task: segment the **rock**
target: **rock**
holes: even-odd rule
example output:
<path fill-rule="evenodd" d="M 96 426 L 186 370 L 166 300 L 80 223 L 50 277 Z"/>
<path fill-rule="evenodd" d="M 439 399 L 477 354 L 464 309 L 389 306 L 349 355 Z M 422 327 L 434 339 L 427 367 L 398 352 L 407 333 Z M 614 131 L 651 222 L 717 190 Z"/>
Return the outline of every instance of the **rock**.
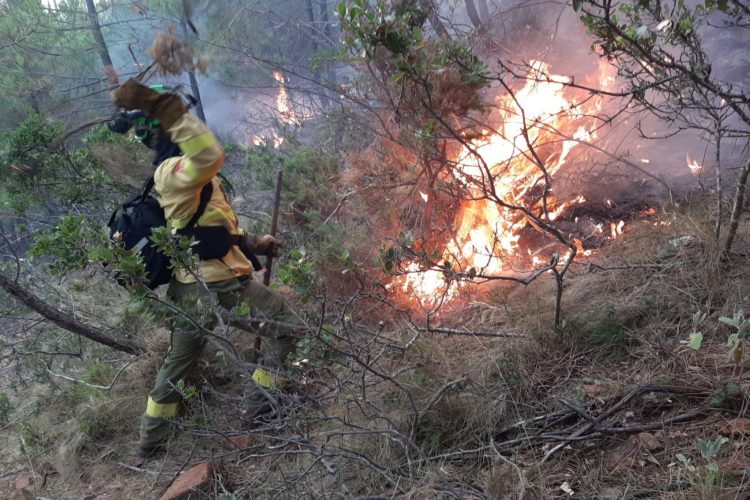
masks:
<path fill-rule="evenodd" d="M 641 432 L 635 436 L 636 443 L 644 449 L 649 451 L 653 451 L 661 448 L 663 446 L 659 441 L 653 434 L 645 432 Z"/>
<path fill-rule="evenodd" d="M 23 491 L 31 489 L 32 484 L 30 476 L 27 474 L 21 474 L 17 476 L 14 483 L 16 491 Z"/>
<path fill-rule="evenodd" d="M 729 421 L 719 430 L 719 434 L 725 436 L 741 437 L 746 436 L 750 436 L 750 418 L 737 418 Z"/>
<path fill-rule="evenodd" d="M 213 478 L 213 467 L 211 463 L 206 462 L 194 466 L 176 478 L 161 498 L 161 500 L 181 500 L 189 497 L 191 493 L 196 490 L 206 490 L 210 485 Z"/>
<path fill-rule="evenodd" d="M 250 440 L 250 436 L 246 434 L 232 436 L 228 438 L 224 442 L 224 447 L 227 449 L 243 449 L 248 447 Z"/>

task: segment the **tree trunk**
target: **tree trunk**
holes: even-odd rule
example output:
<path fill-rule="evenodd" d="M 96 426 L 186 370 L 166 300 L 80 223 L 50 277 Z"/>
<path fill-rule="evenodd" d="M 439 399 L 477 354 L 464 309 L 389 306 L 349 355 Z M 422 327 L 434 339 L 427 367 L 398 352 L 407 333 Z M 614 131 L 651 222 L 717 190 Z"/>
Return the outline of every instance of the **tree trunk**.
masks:
<path fill-rule="evenodd" d="M 482 22 L 475 5 L 474 0 L 466 0 L 466 6 L 468 15 L 471 21 L 474 26 L 478 31 L 482 31 L 483 27 Z"/>
<path fill-rule="evenodd" d="M 128 340 L 116 338 L 97 328 L 77 321 L 74 317 L 46 303 L 41 299 L 25 289 L 15 281 L 0 273 L 0 287 L 34 311 L 61 328 L 78 335 L 120 351 L 136 355 L 145 351 L 144 347 Z"/>
<path fill-rule="evenodd" d="M 313 7 L 312 0 L 306 0 L 306 9 L 309 25 L 310 23 L 309 35 L 313 56 L 317 52 L 318 48 L 317 40 L 318 36 L 315 29 L 315 19 Z M 320 68 L 317 64 L 313 73 L 313 78 L 315 82 L 320 82 L 321 73 L 320 72 Z"/>
<path fill-rule="evenodd" d="M 197 102 L 195 106 L 197 115 L 202 121 L 206 122 L 206 119 L 196 76 L 194 70 L 189 70 L 188 74 L 191 87 L 191 91 Z M 186 0 L 182 0 L 182 10 L 181 23 L 184 39 L 189 42 L 193 37 L 191 36 L 187 26 L 188 14 L 188 8 Z"/>
<path fill-rule="evenodd" d="M 431 25 L 439 37 L 449 39 L 451 38 L 447 30 L 438 15 L 437 8 L 436 10 L 431 0 L 420 0 L 421 7 L 428 11 L 428 18 Z"/>
<path fill-rule="evenodd" d="M 716 135 L 715 166 L 715 184 L 716 194 L 717 212 L 714 231 L 715 233 L 715 239 L 717 243 L 720 241 L 721 229 L 723 210 L 722 206 L 723 204 L 723 195 L 721 177 L 721 157 L 720 153 L 721 149 L 721 142 L 722 136 L 719 123 L 718 131 Z"/>
<path fill-rule="evenodd" d="M 315 19 L 313 7 L 312 0 L 306 0 L 306 10 L 308 18 L 308 22 L 310 23 L 310 37 L 312 52 L 314 53 L 318 50 L 317 41 L 317 35 L 315 31 Z M 318 74 L 320 73 L 316 72 Z"/>
<path fill-rule="evenodd" d="M 740 217 L 744 207 L 744 197 L 748 175 L 750 172 L 750 160 L 747 160 L 743 166 L 739 177 L 736 183 L 736 190 L 727 237 L 725 242 L 723 255 L 724 259 L 728 258 L 739 224 Z"/>
<path fill-rule="evenodd" d="M 117 73 L 113 65 L 108 48 L 104 39 L 99 22 L 96 7 L 93 0 L 86 0 L 87 12 L 89 17 L 92 33 L 96 42 L 98 52 L 107 78 L 111 86 L 119 85 Z"/>
<path fill-rule="evenodd" d="M 477 0 L 476 3 L 479 13 L 482 24 L 485 25 L 489 21 L 490 17 L 489 11 L 486 0 Z"/>
<path fill-rule="evenodd" d="M 331 25 L 329 21 L 328 3 L 327 0 L 320 0 L 319 9 L 320 20 L 322 24 L 326 44 L 330 46 L 336 44 L 336 42 L 332 40 Z M 333 63 L 328 63 L 326 66 L 326 86 L 334 85 L 336 81 L 336 72 Z M 324 89 L 322 100 L 323 109 L 330 107 L 331 101 L 327 93 L 327 89 Z"/>

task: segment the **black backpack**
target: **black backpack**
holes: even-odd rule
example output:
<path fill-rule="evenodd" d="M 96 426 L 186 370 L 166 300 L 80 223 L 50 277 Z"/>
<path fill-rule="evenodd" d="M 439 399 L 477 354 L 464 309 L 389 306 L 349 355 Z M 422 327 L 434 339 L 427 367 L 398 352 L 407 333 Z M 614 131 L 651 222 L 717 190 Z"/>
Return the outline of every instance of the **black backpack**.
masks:
<path fill-rule="evenodd" d="M 113 212 L 108 223 L 110 239 L 121 244 L 124 249 L 136 251 L 141 257 L 145 265 L 146 275 L 145 286 L 152 289 L 169 282 L 172 276 L 171 259 L 155 247 L 151 239 L 152 229 L 167 225 L 162 207 L 150 193 L 155 183 L 152 176 L 147 182 L 142 193 L 129 200 Z M 184 228 L 177 231 L 181 235 L 194 238 L 199 242 L 190 249 L 202 260 L 217 259 L 223 258 L 233 245 L 238 245 L 251 262 L 256 271 L 263 269 L 257 258 L 242 245 L 239 236 L 230 234 L 228 230 L 222 226 L 194 227 L 198 220 L 203 214 L 213 193 L 213 184 L 209 182 L 202 188 L 198 209 Z M 117 282 L 124 285 L 129 282 L 119 272 L 116 276 Z"/>

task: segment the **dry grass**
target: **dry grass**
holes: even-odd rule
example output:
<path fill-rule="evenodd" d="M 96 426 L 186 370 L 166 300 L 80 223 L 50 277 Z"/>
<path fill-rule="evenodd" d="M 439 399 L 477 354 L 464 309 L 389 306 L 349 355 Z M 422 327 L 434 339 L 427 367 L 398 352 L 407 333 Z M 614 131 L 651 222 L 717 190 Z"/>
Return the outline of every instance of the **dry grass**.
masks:
<path fill-rule="evenodd" d="M 505 449 L 504 443 L 538 434 L 541 424 L 512 425 L 529 418 L 565 409 L 562 400 L 596 416 L 634 387 L 644 385 L 690 385 L 714 393 L 731 381 L 750 391 L 750 378 L 727 357 L 727 329 L 719 325 L 718 317 L 748 306 L 747 251 L 750 229 L 745 223 L 736 252 L 725 267 L 718 264 L 711 241 L 710 222 L 699 204 L 662 212 L 663 225 L 633 223 L 623 238 L 602 249 L 591 261 L 601 267 L 576 266 L 568 281 L 564 301 L 566 325 L 560 332 L 553 329 L 553 282 L 545 279 L 524 289 L 503 287 L 473 296 L 473 302 L 446 317 L 474 331 L 518 333 L 525 338 L 494 338 L 421 333 L 418 337 L 408 325 L 385 329 L 379 336 L 338 323 L 337 338 L 322 338 L 321 352 L 336 350 L 326 359 L 314 360 L 301 372 L 292 412 L 281 428 L 251 428 L 234 398 L 238 375 L 224 371 L 210 351 L 195 383 L 203 386 L 203 396 L 191 402 L 166 459 L 143 467 L 159 475 L 126 470 L 116 463 L 128 461 L 142 404 L 161 358 L 160 352 L 130 368 L 110 394 L 64 402 L 67 407 L 78 404 L 75 419 L 54 417 L 64 401 L 48 405 L 49 424 L 70 430 L 53 434 L 49 451 L 35 458 L 36 464 L 48 459 L 60 473 L 52 478 L 44 494 L 82 488 L 82 477 L 107 492 L 126 485 L 145 496 L 156 496 L 183 464 L 213 458 L 222 463 L 213 492 L 258 497 L 345 496 L 380 494 L 389 496 L 401 489 L 403 498 L 461 497 L 466 498 L 568 498 L 563 488 L 571 488 L 577 498 L 730 498 L 747 486 L 745 468 L 750 451 L 746 438 L 731 438 L 713 459 L 702 458 L 697 448 L 698 439 L 713 440 L 724 421 L 747 413 L 745 397 L 726 397 L 721 407 L 682 423 L 663 424 L 644 433 L 620 434 L 574 442 L 542 464 L 542 458 L 555 443 L 528 444 Z M 703 396 L 648 393 L 632 400 L 606 424 L 620 426 L 662 421 L 705 404 Z M 696 352 L 681 344 L 692 328 L 692 316 L 696 309 L 706 312 L 703 347 Z M 223 449 L 223 436 L 250 433 L 250 447 L 244 451 Z M 577 416 L 550 428 L 568 435 L 587 421 Z M 163 330 L 133 332 L 148 339 L 152 347 L 165 348 Z M 95 433 L 89 438 L 72 431 L 81 417 L 91 419 Z M 664 251 L 670 240 L 687 235 L 696 237 L 691 244 Z M 351 303 L 351 314 L 373 311 L 371 299 Z M 658 265 L 662 267 L 604 270 L 625 264 Z M 721 472 L 713 479 L 707 469 L 714 461 Z M 678 462 L 678 453 L 689 459 L 693 470 Z M 208 426 L 194 426 L 196 415 L 206 418 Z"/>

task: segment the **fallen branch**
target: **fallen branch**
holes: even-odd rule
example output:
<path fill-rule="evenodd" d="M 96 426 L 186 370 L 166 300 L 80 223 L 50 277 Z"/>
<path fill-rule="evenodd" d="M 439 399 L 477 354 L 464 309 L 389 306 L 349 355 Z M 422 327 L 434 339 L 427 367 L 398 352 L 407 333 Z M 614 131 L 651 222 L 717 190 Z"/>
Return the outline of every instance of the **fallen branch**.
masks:
<path fill-rule="evenodd" d="M 449 460 L 467 460 L 481 458 L 491 452 L 497 454 L 501 451 L 507 451 L 518 447 L 552 443 L 558 443 L 545 454 L 540 463 L 547 461 L 556 453 L 572 443 L 603 438 L 613 435 L 633 434 L 662 428 L 667 425 L 690 421 L 713 410 L 704 405 L 681 414 L 651 422 L 621 426 L 605 425 L 605 421 L 624 408 L 639 395 L 650 393 L 666 393 L 705 397 L 711 394 L 711 391 L 699 388 L 668 386 L 639 386 L 623 396 L 614 404 L 598 416 L 589 414 L 571 404 L 561 403 L 572 410 L 557 411 L 523 420 L 505 427 L 495 435 L 501 435 L 516 429 L 524 429 L 525 435 L 520 437 L 503 441 L 491 440 L 490 444 L 473 449 L 457 451 L 424 458 L 425 462 L 441 462 Z M 529 424 L 553 420 L 559 422 L 576 416 L 585 420 L 585 424 L 572 434 L 564 432 L 542 432 L 534 434 Z"/>
<path fill-rule="evenodd" d="M 40 298 L 30 292 L 15 281 L 0 273 L 0 287 L 20 301 L 25 305 L 56 325 L 65 330 L 93 341 L 129 354 L 138 355 L 146 350 L 143 346 L 125 339 L 119 339 L 98 328 L 82 323 L 69 314 L 50 305 Z"/>
<path fill-rule="evenodd" d="M 113 387 L 117 380 L 126 368 L 131 365 L 134 361 L 130 361 L 123 365 L 120 369 L 115 376 L 112 381 L 109 385 L 105 386 L 94 384 L 62 374 L 58 374 L 53 372 L 47 367 L 46 369 L 47 373 L 53 376 L 77 383 L 93 388 L 106 391 L 110 391 Z"/>
<path fill-rule="evenodd" d="M 446 328 L 418 328 L 418 331 L 432 333 L 438 333 L 452 335 L 484 337 L 507 338 L 526 338 L 526 335 L 515 333 L 509 333 L 474 332 L 466 330 Z"/>
<path fill-rule="evenodd" d="M 602 271 L 619 270 L 649 269 L 663 269 L 671 267 L 674 267 L 674 264 L 626 264 L 614 266 L 602 266 L 597 264 L 591 263 L 586 264 L 586 273 L 591 273 L 594 269 Z"/>
<path fill-rule="evenodd" d="M 632 400 L 641 394 L 657 392 L 665 393 L 686 394 L 693 394 L 697 391 L 702 395 L 707 395 L 706 391 L 691 388 L 667 386 L 642 386 L 634 389 L 623 397 L 610 408 L 575 432 L 562 442 L 549 450 L 542 459 L 541 463 L 545 462 L 566 445 L 569 440 L 585 436 L 588 438 L 600 437 L 600 435 L 604 435 L 605 431 L 600 431 L 592 436 L 590 430 L 602 425 L 603 421 L 610 417 L 621 409 Z M 612 432 L 611 427 L 606 430 Z M 663 425 L 664 421 L 659 423 Z M 640 432 L 639 430 L 634 432 Z"/>

